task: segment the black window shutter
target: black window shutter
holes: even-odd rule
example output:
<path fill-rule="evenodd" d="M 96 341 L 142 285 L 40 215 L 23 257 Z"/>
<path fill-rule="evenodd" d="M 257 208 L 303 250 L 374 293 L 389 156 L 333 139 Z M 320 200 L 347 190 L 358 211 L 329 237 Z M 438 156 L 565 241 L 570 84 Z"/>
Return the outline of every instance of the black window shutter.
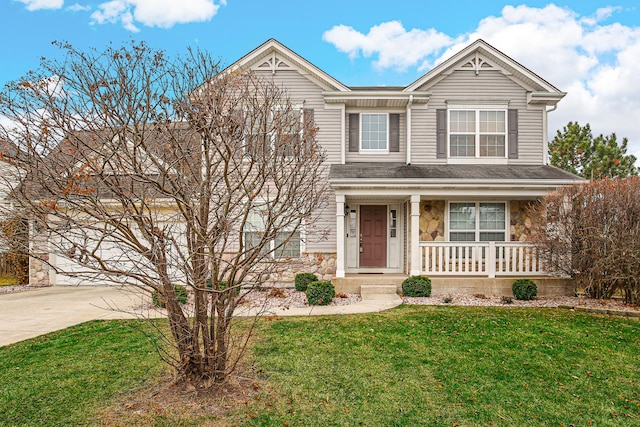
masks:
<path fill-rule="evenodd" d="M 518 147 L 518 109 L 508 109 L 508 159 L 517 159 L 519 154 Z"/>
<path fill-rule="evenodd" d="M 349 114 L 349 152 L 359 152 L 359 114 Z"/>
<path fill-rule="evenodd" d="M 436 157 L 439 158 L 447 158 L 447 151 L 446 147 L 447 143 L 447 109 L 436 109 L 436 140 L 437 148 Z"/>
<path fill-rule="evenodd" d="M 389 114 L 389 152 L 400 152 L 399 133 L 399 114 Z"/>
<path fill-rule="evenodd" d="M 314 124 L 314 109 L 310 109 L 307 108 L 303 109 L 303 128 L 304 138 L 306 139 L 310 136 L 309 131 Z"/>

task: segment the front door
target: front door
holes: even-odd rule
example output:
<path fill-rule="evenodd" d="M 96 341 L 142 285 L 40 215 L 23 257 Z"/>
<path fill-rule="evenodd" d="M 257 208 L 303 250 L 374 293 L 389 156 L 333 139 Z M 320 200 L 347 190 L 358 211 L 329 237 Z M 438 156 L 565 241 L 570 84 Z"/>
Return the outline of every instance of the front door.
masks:
<path fill-rule="evenodd" d="M 362 268 L 387 268 L 387 206 L 383 205 L 364 205 L 360 207 L 360 253 L 359 266 Z"/>

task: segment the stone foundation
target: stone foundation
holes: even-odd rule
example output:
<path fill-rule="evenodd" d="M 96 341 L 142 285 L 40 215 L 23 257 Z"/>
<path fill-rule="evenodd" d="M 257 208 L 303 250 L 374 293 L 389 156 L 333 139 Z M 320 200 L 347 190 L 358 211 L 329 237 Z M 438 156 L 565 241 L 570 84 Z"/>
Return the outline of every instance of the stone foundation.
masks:
<path fill-rule="evenodd" d="M 451 294 L 463 294 L 468 295 L 483 294 L 487 296 L 513 296 L 512 287 L 514 281 L 520 277 L 507 278 L 465 277 L 437 277 L 431 276 L 433 296 L 441 296 Z M 333 282 L 337 292 L 350 293 L 360 293 L 360 286 L 367 285 L 391 284 L 396 286 L 398 294 L 402 292 L 402 281 L 408 277 L 407 275 L 391 274 L 373 275 L 355 274 L 342 278 L 335 278 Z M 551 277 L 530 277 L 537 285 L 538 296 L 574 296 L 574 282 L 570 279 Z"/>
<path fill-rule="evenodd" d="M 292 259 L 288 264 L 284 265 L 275 272 L 272 272 L 264 284 L 267 286 L 282 287 L 293 287 L 295 283 L 295 276 L 299 273 L 313 273 L 322 281 L 331 281 L 335 275 L 336 269 L 336 253 L 303 253 L 300 258 Z"/>
<path fill-rule="evenodd" d="M 47 254 L 40 254 L 38 258 L 32 257 L 29 258 L 29 285 L 35 287 L 44 287 L 51 286 L 49 278 L 49 272 L 50 266 L 48 265 L 49 255 Z"/>

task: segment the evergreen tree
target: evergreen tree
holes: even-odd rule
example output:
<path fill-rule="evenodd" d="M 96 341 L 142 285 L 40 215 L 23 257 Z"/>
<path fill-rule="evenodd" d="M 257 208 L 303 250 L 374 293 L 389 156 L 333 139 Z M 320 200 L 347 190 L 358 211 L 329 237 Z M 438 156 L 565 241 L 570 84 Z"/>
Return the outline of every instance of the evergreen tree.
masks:
<path fill-rule="evenodd" d="M 630 154 L 626 154 L 628 142 L 627 138 L 623 138 L 619 145 L 615 132 L 607 136 L 600 135 L 594 138 L 589 124 L 582 126 L 576 122 L 569 122 L 562 131 L 558 130 L 556 135 L 549 145 L 549 152 L 552 165 L 588 179 L 595 179 L 619 177 L 626 177 L 638 174 L 638 169 L 635 165 L 636 157 Z"/>

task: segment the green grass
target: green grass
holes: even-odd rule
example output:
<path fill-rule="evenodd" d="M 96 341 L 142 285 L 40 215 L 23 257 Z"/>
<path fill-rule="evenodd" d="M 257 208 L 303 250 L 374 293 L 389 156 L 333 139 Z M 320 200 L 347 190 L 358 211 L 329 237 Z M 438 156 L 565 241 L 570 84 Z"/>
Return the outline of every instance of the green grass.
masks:
<path fill-rule="evenodd" d="M 257 376 L 254 395 L 246 403 L 230 407 L 225 417 L 190 414 L 187 409 L 159 416 L 121 418 L 115 425 L 136 425 L 135 419 L 144 420 L 144 425 L 233 425 L 412 426 L 416 425 L 453 426 L 542 426 L 640 426 L 640 321 L 547 309 L 436 307 L 403 306 L 383 313 L 349 316 L 269 319 L 260 323 L 249 361 Z M 140 333 L 138 321 L 96 321 L 6 347 L 0 347 L 0 426 L 101 425 L 100 414 L 111 414 L 132 396 L 153 396 L 148 390 L 167 375 L 150 341 Z"/>
<path fill-rule="evenodd" d="M 542 425 L 557 426 L 581 425 L 640 426 L 640 324 L 635 320 L 592 316 L 557 310 L 443 307 L 404 307 L 384 313 L 356 316 L 292 319 L 269 323 L 260 333 L 260 339 L 254 349 L 254 361 L 267 384 L 259 399 L 253 402 L 244 415 L 248 425 L 333 425 L 338 426 L 361 425 L 408 426 Z"/>
<path fill-rule="evenodd" d="M 94 412 L 112 398 L 140 387 L 150 381 L 155 381 L 164 369 L 152 344 L 140 331 L 138 321 L 94 321 L 36 338 L 0 348 L 0 426 L 66 426 L 90 423 Z"/>
<path fill-rule="evenodd" d="M 5 286 L 12 286 L 17 284 L 17 281 L 15 277 L 11 275 L 7 274 L 0 274 L 0 287 Z"/>

